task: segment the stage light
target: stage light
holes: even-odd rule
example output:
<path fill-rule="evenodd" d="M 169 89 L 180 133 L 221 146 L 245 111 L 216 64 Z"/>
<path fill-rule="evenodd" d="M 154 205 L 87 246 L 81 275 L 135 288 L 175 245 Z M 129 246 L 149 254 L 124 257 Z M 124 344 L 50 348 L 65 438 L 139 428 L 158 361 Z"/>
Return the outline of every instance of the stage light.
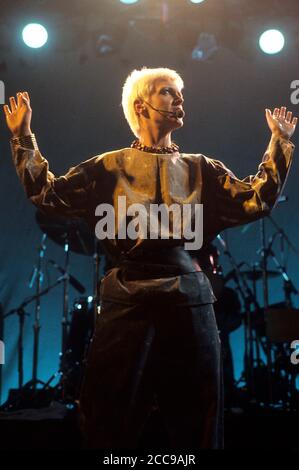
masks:
<path fill-rule="evenodd" d="M 42 47 L 46 43 L 48 38 L 48 34 L 46 28 L 40 24 L 34 23 L 32 23 L 25 26 L 22 32 L 22 37 L 24 42 L 28 47 L 33 48 L 38 48 Z"/>
<path fill-rule="evenodd" d="M 214 35 L 210 33 L 208 33 L 202 32 L 198 37 L 197 42 L 195 46 L 192 51 L 192 59 L 198 61 L 204 61 L 210 58 L 218 51 L 218 47 L 216 39 Z"/>
<path fill-rule="evenodd" d="M 96 46 L 96 52 L 97 56 L 105 56 L 115 52 L 115 50 L 114 41 L 112 36 L 104 33 L 105 34 L 100 34 L 96 39 L 95 48 Z"/>
<path fill-rule="evenodd" d="M 271 30 L 264 31 L 261 35 L 259 39 L 259 45 L 262 51 L 267 54 L 275 54 L 279 52 L 283 49 L 285 41 L 283 34 L 278 30 L 274 29 L 269 29 Z"/>
<path fill-rule="evenodd" d="M 201 3 L 205 0 L 190 0 L 190 2 L 196 4 Z"/>
<path fill-rule="evenodd" d="M 121 3 L 126 4 L 133 4 L 138 2 L 140 0 L 120 0 Z"/>
<path fill-rule="evenodd" d="M 118 23 L 104 25 L 98 30 L 93 31 L 92 36 L 92 44 L 95 51 L 96 57 L 102 57 L 109 56 L 118 52 L 121 48 L 125 41 L 126 36 L 127 32 L 127 28 L 125 24 L 121 25 Z"/>

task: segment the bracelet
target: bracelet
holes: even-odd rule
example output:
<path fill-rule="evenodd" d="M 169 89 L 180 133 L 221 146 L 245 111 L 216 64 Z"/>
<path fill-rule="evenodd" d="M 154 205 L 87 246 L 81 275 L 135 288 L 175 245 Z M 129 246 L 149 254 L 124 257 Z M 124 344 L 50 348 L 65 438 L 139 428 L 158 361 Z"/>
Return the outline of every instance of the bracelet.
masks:
<path fill-rule="evenodd" d="M 11 138 L 11 142 L 13 146 L 19 146 L 36 150 L 38 150 L 38 147 L 37 142 L 35 136 L 36 135 L 32 133 L 32 134 L 25 136 L 23 136 Z"/>

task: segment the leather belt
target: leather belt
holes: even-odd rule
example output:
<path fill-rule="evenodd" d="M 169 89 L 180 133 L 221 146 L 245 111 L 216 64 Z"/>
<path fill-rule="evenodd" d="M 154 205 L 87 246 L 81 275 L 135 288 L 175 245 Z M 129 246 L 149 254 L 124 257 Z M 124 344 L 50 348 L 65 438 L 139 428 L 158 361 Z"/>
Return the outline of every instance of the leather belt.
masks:
<path fill-rule="evenodd" d="M 200 267 L 195 265 L 189 253 L 180 246 L 178 247 L 171 247 L 167 249 L 152 251 L 143 249 L 139 249 L 134 255 L 135 256 L 127 254 L 122 256 L 118 265 L 127 273 L 132 275 L 135 274 L 153 275 L 162 277 L 167 275 L 172 276 L 180 275 L 186 273 L 201 271 Z"/>

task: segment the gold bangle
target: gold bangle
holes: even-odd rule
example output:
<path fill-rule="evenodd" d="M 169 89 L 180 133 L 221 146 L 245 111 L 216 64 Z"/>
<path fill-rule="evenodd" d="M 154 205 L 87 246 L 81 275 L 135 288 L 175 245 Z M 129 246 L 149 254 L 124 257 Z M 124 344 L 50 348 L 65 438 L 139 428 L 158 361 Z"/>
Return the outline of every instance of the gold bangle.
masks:
<path fill-rule="evenodd" d="M 13 146 L 19 146 L 29 148 L 36 150 L 38 150 L 38 146 L 36 141 L 35 134 L 32 133 L 32 134 L 25 136 L 15 137 L 11 139 L 11 142 Z"/>

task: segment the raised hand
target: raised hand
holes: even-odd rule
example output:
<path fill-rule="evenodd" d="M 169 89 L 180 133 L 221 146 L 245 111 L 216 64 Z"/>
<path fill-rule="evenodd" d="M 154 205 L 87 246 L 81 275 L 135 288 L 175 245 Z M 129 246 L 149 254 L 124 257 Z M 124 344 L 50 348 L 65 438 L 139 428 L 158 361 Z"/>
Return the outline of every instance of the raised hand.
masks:
<path fill-rule="evenodd" d="M 8 105 L 4 105 L 3 109 L 4 111 L 7 125 L 14 137 L 18 137 L 28 135 L 31 133 L 31 124 L 32 110 L 30 106 L 30 100 L 28 92 L 17 92 L 17 103 L 14 97 L 9 97 L 10 105 L 10 109 Z"/>
<path fill-rule="evenodd" d="M 266 108 L 266 117 L 268 125 L 272 133 L 277 136 L 281 136 L 289 139 L 293 134 L 295 130 L 297 123 L 298 117 L 292 117 L 292 112 L 286 110 L 286 107 L 282 107 L 280 108 L 275 108 L 272 115 L 270 110 Z"/>

